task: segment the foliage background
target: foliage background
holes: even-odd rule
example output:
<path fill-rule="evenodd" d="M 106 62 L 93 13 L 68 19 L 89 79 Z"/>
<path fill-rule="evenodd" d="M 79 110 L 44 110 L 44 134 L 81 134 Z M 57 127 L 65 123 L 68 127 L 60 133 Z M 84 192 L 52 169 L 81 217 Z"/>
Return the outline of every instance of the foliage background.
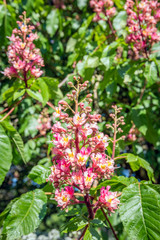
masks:
<path fill-rule="evenodd" d="M 7 48 L 9 41 L 5 36 L 10 36 L 13 28 L 17 27 L 18 16 L 25 10 L 35 26 L 39 36 L 36 46 L 40 49 L 45 62 L 44 72 L 44 76 L 47 76 L 46 80 L 50 89 L 49 96 L 51 103 L 56 104 L 69 90 L 66 85 L 66 81 L 72 80 L 73 74 L 78 74 L 85 80 L 90 80 L 90 87 L 89 91 L 93 93 L 93 106 L 96 111 L 101 114 L 103 120 L 100 126 L 101 130 L 108 133 L 105 127 L 105 123 L 111 120 L 109 116 L 111 105 L 114 103 L 123 108 L 122 113 L 125 119 L 124 133 L 126 137 L 126 143 L 120 142 L 117 153 L 132 153 L 146 159 L 154 170 L 156 183 L 160 183 L 160 112 L 159 108 L 160 102 L 159 57 L 160 43 L 153 46 L 152 53 L 149 60 L 144 58 L 137 60 L 131 59 L 128 54 L 128 50 L 130 46 L 126 45 L 125 38 L 127 33 L 126 20 L 126 14 L 123 8 L 125 1 L 121 0 L 114 0 L 115 4 L 119 12 L 113 20 L 113 26 L 118 37 L 116 40 L 114 36 L 108 37 L 111 33 L 107 22 L 102 20 L 97 23 L 92 22 L 94 14 L 87 0 L 68 0 L 64 1 L 65 8 L 56 8 L 54 1 L 48 0 L 30 0 L 26 1 L 18 0 L 10 1 L 0 1 L 0 71 L 3 71 L 8 64 L 7 59 Z M 39 115 L 45 105 L 34 99 L 27 98 L 16 108 L 10 118 L 14 126 L 21 136 L 24 142 L 24 151 L 23 156 L 27 164 L 24 164 L 22 157 L 18 152 L 13 139 L 11 131 L 6 131 L 11 139 L 13 160 L 11 167 L 1 187 L 0 194 L 0 212 L 4 209 L 11 200 L 30 190 L 41 186 L 27 177 L 33 166 L 39 163 L 47 167 L 50 167 L 51 154 L 47 152 L 50 133 L 46 136 L 40 136 L 37 129 Z M 54 228 L 60 229 L 61 225 L 67 218 L 63 215 L 57 215 L 57 207 L 50 201 L 48 207 L 47 214 L 36 233 L 47 232 Z M 0 72 L 0 94 L 1 111 L 7 106 L 13 104 L 12 92 L 5 93 L 13 84 L 13 80 L 6 79 Z M 145 170 L 141 168 L 131 170 L 129 164 L 119 159 L 118 163 L 121 168 L 117 168 L 117 174 L 127 176 L 125 177 L 134 176 L 139 180 L 149 180 Z M 121 239 L 126 239 L 119 217 L 116 214 L 112 221 Z M 133 124 L 134 124 L 138 130 L 135 141 L 131 141 L 127 138 L 129 131 Z M 103 234 L 105 239 L 111 239 L 109 231 L 108 234 Z M 145 92 L 140 100 L 141 91 L 145 85 Z M 144 84 L 147 77 L 147 85 Z M 52 113 L 51 108 L 48 113 Z M 101 230 L 106 233 L 105 229 Z"/>

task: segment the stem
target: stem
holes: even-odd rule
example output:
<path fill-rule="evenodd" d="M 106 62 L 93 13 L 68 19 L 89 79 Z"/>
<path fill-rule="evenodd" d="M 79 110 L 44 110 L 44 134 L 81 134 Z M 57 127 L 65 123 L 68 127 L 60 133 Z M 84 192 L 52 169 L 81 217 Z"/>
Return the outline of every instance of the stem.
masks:
<path fill-rule="evenodd" d="M 112 159 L 114 159 L 115 154 L 116 140 L 116 134 L 117 120 L 117 111 L 115 108 L 115 117 L 114 128 L 114 132 L 113 145 L 112 155 Z"/>
<path fill-rule="evenodd" d="M 141 93 L 136 105 L 140 105 L 139 104 L 141 101 L 145 91 L 147 83 L 147 80 L 145 78 L 144 86 L 141 91 Z"/>
<path fill-rule="evenodd" d="M 87 193 L 84 197 L 85 203 L 87 207 L 89 215 L 89 219 L 93 219 L 92 220 L 94 219 L 94 215 L 91 204 L 89 198 L 89 194 Z"/>
<path fill-rule="evenodd" d="M 114 161 L 118 159 L 128 158 L 126 157 L 128 156 L 120 156 L 115 158 L 114 157 Z"/>
<path fill-rule="evenodd" d="M 6 108 L 0 112 L 0 114 L 2 114 L 8 110 L 10 108 L 8 107 Z"/>
<path fill-rule="evenodd" d="M 27 90 L 28 87 L 26 74 L 26 71 L 24 69 L 24 80 L 26 88 Z"/>
<path fill-rule="evenodd" d="M 87 224 L 84 229 L 84 230 L 81 235 L 79 239 L 80 240 L 82 240 L 88 228 L 89 224 Z"/>
<path fill-rule="evenodd" d="M 79 131 L 77 127 L 76 126 L 75 135 L 75 140 L 76 152 L 79 153 L 79 139 L 78 135 Z"/>
<path fill-rule="evenodd" d="M 1 122 L 7 118 L 14 110 L 22 101 L 26 96 L 27 95 L 24 95 L 21 100 L 19 100 L 11 110 L 0 120 Z"/>
<path fill-rule="evenodd" d="M 112 225 L 111 224 L 110 220 L 109 219 L 104 211 L 102 207 L 101 206 L 101 210 L 107 221 L 111 229 L 116 240 L 119 240 Z"/>
<path fill-rule="evenodd" d="M 51 107 L 51 108 L 55 110 L 55 109 L 54 105 L 50 102 L 47 102 L 47 105 Z"/>

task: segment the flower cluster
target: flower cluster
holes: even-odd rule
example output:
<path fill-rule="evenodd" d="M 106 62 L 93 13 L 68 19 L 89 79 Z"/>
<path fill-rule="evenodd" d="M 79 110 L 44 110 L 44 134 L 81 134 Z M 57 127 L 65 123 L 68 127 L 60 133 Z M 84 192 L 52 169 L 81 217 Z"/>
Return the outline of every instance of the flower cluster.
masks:
<path fill-rule="evenodd" d="M 41 135 L 45 135 L 47 131 L 47 130 L 51 128 L 51 120 L 48 114 L 48 111 L 46 107 L 41 113 L 38 120 L 39 126 L 38 124 L 37 128 L 39 131 Z"/>
<path fill-rule="evenodd" d="M 127 42 L 129 43 L 133 43 L 133 49 L 136 56 L 138 58 L 140 54 L 145 55 L 143 56 L 148 57 L 148 52 L 153 44 L 159 41 L 160 41 L 160 34 L 157 29 L 156 25 L 157 23 L 160 19 L 160 3 L 157 2 L 159 1 L 153 0 L 149 0 L 137 1 L 127 0 L 126 3 L 125 8 L 128 16 L 127 20 L 128 30 L 129 33 L 127 37 Z"/>
<path fill-rule="evenodd" d="M 94 182 L 104 179 L 108 179 L 113 175 L 115 167 L 114 164 L 114 153 L 113 158 L 105 154 L 106 148 L 111 140 L 108 136 L 99 132 L 97 123 L 100 121 L 101 117 L 99 114 L 91 114 L 91 107 L 87 104 L 92 102 L 91 95 L 89 93 L 84 99 L 79 102 L 79 94 L 88 86 L 88 81 L 81 84 L 79 78 L 73 77 L 77 82 L 77 88 L 71 82 L 67 83 L 74 89 L 71 94 L 67 94 L 68 99 L 75 102 L 75 110 L 65 101 L 61 100 L 58 107 L 54 107 L 55 111 L 53 114 L 54 119 L 60 118 L 56 121 L 52 128 L 53 136 L 53 145 L 54 143 L 53 152 L 54 155 L 53 160 L 53 165 L 51 168 L 51 173 L 47 180 L 55 185 L 56 190 L 55 195 L 55 199 L 62 208 L 64 208 L 71 204 L 83 203 L 76 197 L 77 191 L 84 197 L 84 202 L 89 210 L 90 216 L 93 219 L 93 212 L 91 202 L 93 200 L 89 194 L 90 190 Z M 119 201 L 116 197 L 117 193 L 108 192 L 109 188 L 105 192 L 102 188 L 100 198 L 96 199 L 95 210 L 103 206 L 110 211 L 112 211 L 117 208 Z M 119 124 L 123 123 L 123 117 L 117 118 L 117 114 L 120 110 L 116 107 L 114 107 L 116 113 L 111 115 L 116 117 L 116 123 L 110 126 L 112 128 L 116 128 Z M 116 138 L 115 136 L 113 144 L 115 149 Z M 120 128 L 115 132 L 121 132 Z"/>
<path fill-rule="evenodd" d="M 10 65 L 10 67 L 7 67 L 4 71 L 4 75 L 10 78 L 15 77 L 21 79 L 25 82 L 27 88 L 27 81 L 32 77 L 38 78 L 42 75 L 43 71 L 40 70 L 40 67 L 44 66 L 42 57 L 41 57 L 39 49 L 35 48 L 35 44 L 32 42 L 37 39 L 38 39 L 38 37 L 37 33 L 33 33 L 34 28 L 36 27 L 29 25 L 30 19 L 26 18 L 26 14 L 27 13 L 23 12 L 23 17 L 21 14 L 20 19 L 23 21 L 17 21 L 17 23 L 19 27 L 19 29 L 14 29 L 12 33 L 11 37 L 8 37 L 11 42 L 8 48 L 8 57 Z"/>
<path fill-rule="evenodd" d="M 112 0 L 90 0 L 90 5 L 92 9 L 93 7 L 93 9 L 96 14 L 95 18 L 94 16 L 94 21 L 98 21 L 102 19 L 100 15 L 100 14 L 104 14 L 105 16 L 109 18 L 113 17 L 116 13 L 116 8 L 112 6 L 114 5 L 114 4 Z"/>

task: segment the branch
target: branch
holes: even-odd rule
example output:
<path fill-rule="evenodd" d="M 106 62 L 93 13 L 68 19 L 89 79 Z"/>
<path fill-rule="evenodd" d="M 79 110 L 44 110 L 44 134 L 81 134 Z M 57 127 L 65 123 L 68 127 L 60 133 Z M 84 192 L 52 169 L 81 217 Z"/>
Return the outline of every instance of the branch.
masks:
<path fill-rule="evenodd" d="M 110 220 L 109 219 L 104 211 L 104 210 L 101 206 L 101 210 L 107 221 L 111 229 L 116 240 L 119 240 L 112 225 L 111 224 Z"/>
<path fill-rule="evenodd" d="M 84 229 L 84 230 L 81 235 L 79 239 L 80 240 L 82 240 L 88 228 L 89 224 L 87 224 Z"/>
<path fill-rule="evenodd" d="M 7 118 L 15 109 L 22 101 L 26 96 L 26 93 L 22 98 L 22 99 L 18 101 L 12 109 L 0 120 L 1 122 Z"/>

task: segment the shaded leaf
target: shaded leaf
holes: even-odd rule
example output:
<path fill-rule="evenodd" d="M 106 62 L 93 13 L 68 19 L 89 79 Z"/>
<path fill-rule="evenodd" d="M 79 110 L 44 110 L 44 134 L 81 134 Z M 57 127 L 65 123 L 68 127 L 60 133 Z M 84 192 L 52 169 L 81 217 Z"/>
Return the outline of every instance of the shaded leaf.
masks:
<path fill-rule="evenodd" d="M 127 154 L 127 161 L 130 165 L 133 171 L 137 171 L 141 168 L 140 167 L 144 168 L 147 172 L 149 180 L 150 180 L 154 181 L 154 177 L 153 170 L 150 165 L 147 161 L 139 157 L 132 154 Z"/>
<path fill-rule="evenodd" d="M 11 144 L 9 138 L 6 134 L 3 127 L 0 124 L 0 185 L 1 185 L 7 173 L 10 168 L 12 159 L 12 151 Z"/>

